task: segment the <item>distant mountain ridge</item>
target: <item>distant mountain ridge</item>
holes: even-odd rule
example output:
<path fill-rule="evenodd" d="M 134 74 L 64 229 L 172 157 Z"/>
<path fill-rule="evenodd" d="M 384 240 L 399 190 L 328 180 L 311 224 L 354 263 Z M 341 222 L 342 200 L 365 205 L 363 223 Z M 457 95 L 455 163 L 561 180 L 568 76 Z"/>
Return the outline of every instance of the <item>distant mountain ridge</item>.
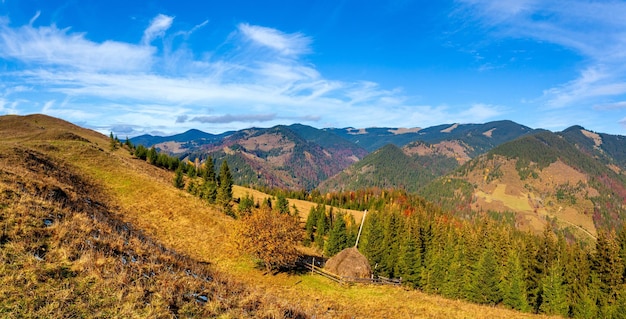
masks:
<path fill-rule="evenodd" d="M 517 148 L 520 154 L 539 155 L 550 151 L 525 149 L 528 145 L 516 143 L 506 146 L 509 142 L 549 132 L 541 129 L 534 129 L 507 120 L 478 124 L 446 124 L 425 128 L 369 128 L 363 129 L 345 128 L 341 129 L 331 128 L 319 129 L 302 124 L 282 125 L 269 128 L 253 128 L 214 135 L 194 130 L 168 137 L 140 136 L 130 140 L 135 144 L 152 146 L 183 158 L 205 160 L 211 155 L 217 166 L 226 158 L 231 168 L 237 184 L 312 190 L 317 187 L 320 191 L 352 190 L 370 187 L 403 188 L 411 192 L 419 192 L 436 179 L 451 173 L 457 168 L 501 146 Z M 626 169 L 626 137 L 592 132 L 578 126 L 574 126 L 555 134 L 577 150 L 569 154 L 583 153 L 600 162 L 618 175 Z M 516 165 L 528 165 L 538 159 L 528 159 Z"/>

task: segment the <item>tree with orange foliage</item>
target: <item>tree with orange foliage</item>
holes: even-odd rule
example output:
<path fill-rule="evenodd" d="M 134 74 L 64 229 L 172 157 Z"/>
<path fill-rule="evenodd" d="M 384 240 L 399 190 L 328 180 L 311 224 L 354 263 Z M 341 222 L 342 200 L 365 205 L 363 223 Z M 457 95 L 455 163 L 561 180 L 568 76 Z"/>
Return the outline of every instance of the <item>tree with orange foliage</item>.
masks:
<path fill-rule="evenodd" d="M 303 231 L 299 224 L 298 216 L 283 214 L 266 206 L 262 206 L 260 209 L 256 210 L 240 219 L 234 233 L 236 242 L 239 249 L 250 254 L 259 259 L 263 262 L 267 271 L 275 270 L 281 267 L 293 265 L 296 262 L 300 255 L 296 247 L 303 238 Z"/>

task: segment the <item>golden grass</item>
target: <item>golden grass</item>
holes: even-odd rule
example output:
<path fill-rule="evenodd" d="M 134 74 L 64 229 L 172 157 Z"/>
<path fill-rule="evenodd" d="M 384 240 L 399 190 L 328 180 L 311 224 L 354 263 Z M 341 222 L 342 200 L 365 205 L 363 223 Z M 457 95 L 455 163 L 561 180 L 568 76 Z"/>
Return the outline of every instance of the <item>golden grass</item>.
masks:
<path fill-rule="evenodd" d="M 233 196 L 236 198 L 242 198 L 246 196 L 252 196 L 255 200 L 260 202 L 268 198 L 274 199 L 272 196 L 262 192 L 253 189 L 235 185 L 233 187 Z M 288 199 L 290 208 L 295 205 L 303 221 L 305 222 L 312 207 L 313 208 L 318 204 L 311 202 L 302 200 L 294 199 Z M 363 215 L 362 211 L 343 209 L 333 208 L 335 212 L 340 211 L 350 214 L 354 217 L 356 222 L 360 223 Z M 329 210 L 331 206 L 326 206 L 326 209 Z"/>

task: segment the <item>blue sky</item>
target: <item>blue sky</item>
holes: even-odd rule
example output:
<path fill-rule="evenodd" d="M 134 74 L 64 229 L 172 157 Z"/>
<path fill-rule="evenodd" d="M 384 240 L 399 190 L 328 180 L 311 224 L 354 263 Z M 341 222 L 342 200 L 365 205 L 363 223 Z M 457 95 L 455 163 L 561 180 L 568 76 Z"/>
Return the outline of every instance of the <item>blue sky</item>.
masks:
<path fill-rule="evenodd" d="M 595 131 L 626 136 L 626 1 L 481 0 L 421 1 L 400 0 L 378 1 L 117 1 L 0 0 L 0 114 L 45 113 L 106 133 L 111 131 L 122 137 L 148 133 L 160 135 L 178 133 L 194 128 L 214 133 L 245 128 L 301 123 L 317 127 L 425 127 L 447 123 L 478 123 L 507 119 L 535 128 L 544 128 L 556 131 L 578 124 Z"/>

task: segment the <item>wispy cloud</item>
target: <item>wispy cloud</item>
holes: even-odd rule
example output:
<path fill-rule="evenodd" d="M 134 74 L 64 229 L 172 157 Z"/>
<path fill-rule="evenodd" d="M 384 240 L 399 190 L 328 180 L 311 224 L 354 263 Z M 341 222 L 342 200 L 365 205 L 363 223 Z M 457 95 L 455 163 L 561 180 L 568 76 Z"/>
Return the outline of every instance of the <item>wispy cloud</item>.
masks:
<path fill-rule="evenodd" d="M 242 122 L 246 123 L 255 122 L 267 122 L 276 119 L 276 114 L 254 114 L 238 115 L 227 114 L 219 116 L 198 116 L 190 119 L 191 122 L 210 123 L 218 123 L 222 124 L 225 123 Z"/>
<path fill-rule="evenodd" d="M 626 18 L 626 3 L 622 1 L 597 1 L 575 0 L 565 2 L 553 0 L 542 1 L 538 0 L 503 1 L 493 0 L 458 0 L 459 8 L 457 14 L 481 23 L 488 31 L 497 36 L 521 39 L 529 39 L 556 44 L 573 51 L 581 56 L 583 61 L 579 76 L 566 83 L 545 90 L 542 99 L 549 107 L 559 108 L 577 105 L 594 105 L 599 100 L 612 100 L 626 94 Z"/>
<path fill-rule="evenodd" d="M 303 54 L 310 53 L 310 47 L 311 39 L 299 33 L 287 34 L 275 29 L 259 26 L 250 25 L 245 23 L 243 23 L 238 26 L 239 31 L 249 40 L 261 46 L 269 48 L 284 56 L 297 56 Z"/>
<path fill-rule="evenodd" d="M 141 42 L 145 45 L 149 44 L 156 38 L 164 35 L 166 31 L 170 28 L 173 22 L 174 18 L 163 14 L 160 14 L 154 18 L 151 22 L 149 26 L 145 31 Z"/>
<path fill-rule="evenodd" d="M 93 42 L 86 39 L 84 33 L 70 33 L 68 29 L 58 29 L 55 25 L 36 28 L 30 25 L 23 26 L 18 28 L 12 28 L 8 25 L 8 21 L 0 19 L 0 58 L 28 64 L 34 69 L 43 69 L 55 67 L 65 70 L 80 70 L 92 72 L 117 72 L 146 71 L 151 66 L 154 52 L 154 48 L 113 41 L 107 41 L 100 43 Z"/>

